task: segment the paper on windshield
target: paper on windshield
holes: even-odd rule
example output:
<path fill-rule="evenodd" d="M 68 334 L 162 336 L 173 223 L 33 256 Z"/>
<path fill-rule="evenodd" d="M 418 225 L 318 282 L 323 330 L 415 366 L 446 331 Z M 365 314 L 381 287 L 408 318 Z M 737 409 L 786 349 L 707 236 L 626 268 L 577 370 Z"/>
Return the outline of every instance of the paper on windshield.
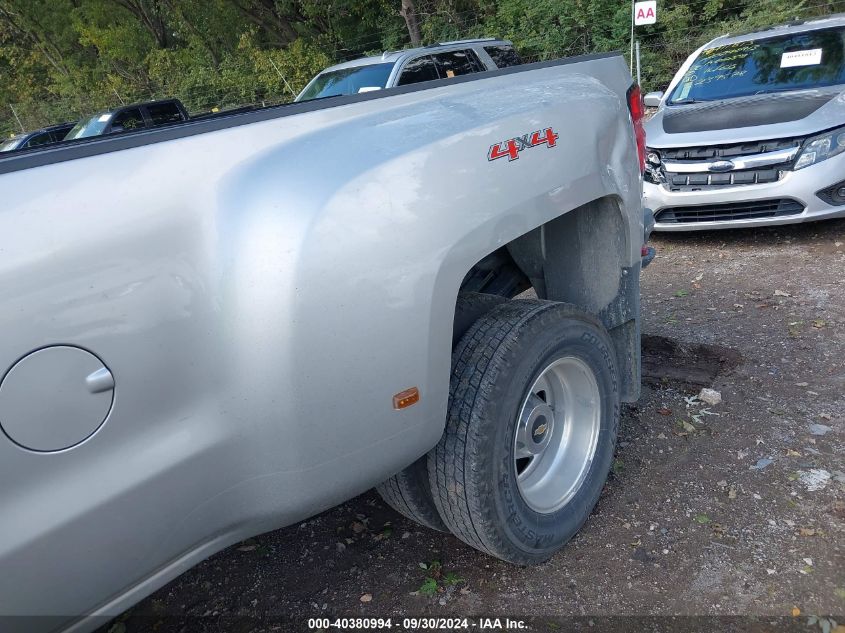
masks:
<path fill-rule="evenodd" d="M 797 67 L 815 65 L 821 64 L 822 58 L 822 48 L 797 51 L 783 52 L 781 60 L 781 68 Z"/>

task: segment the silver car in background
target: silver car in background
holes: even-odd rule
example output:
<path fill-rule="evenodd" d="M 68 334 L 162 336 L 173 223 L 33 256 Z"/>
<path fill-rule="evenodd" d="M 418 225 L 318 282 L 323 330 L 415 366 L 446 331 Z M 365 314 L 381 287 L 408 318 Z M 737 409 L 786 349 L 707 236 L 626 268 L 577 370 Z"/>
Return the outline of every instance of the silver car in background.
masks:
<path fill-rule="evenodd" d="M 491 38 L 482 38 L 443 42 L 417 48 L 385 52 L 381 55 L 366 57 L 328 67 L 314 77 L 297 97 L 295 101 L 304 101 L 332 96 L 349 95 L 435 80 L 452 78 L 475 73 L 518 65 L 523 63 L 510 41 Z"/>
<path fill-rule="evenodd" d="M 720 37 L 701 47 L 686 60 L 664 93 L 648 93 L 645 105 L 659 108 L 646 125 L 648 150 L 643 203 L 655 212 L 655 230 L 678 231 L 794 223 L 845 216 L 845 14 L 782 26 L 755 33 Z"/>

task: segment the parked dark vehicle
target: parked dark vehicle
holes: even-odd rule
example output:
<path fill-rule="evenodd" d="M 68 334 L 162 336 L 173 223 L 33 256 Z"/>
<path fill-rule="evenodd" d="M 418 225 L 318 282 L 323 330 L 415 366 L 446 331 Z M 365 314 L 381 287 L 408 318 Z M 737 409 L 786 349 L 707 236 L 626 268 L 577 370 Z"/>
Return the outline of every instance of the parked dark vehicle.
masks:
<path fill-rule="evenodd" d="M 126 132 L 140 129 L 158 127 L 184 122 L 190 118 L 182 103 L 177 98 L 124 106 L 114 110 L 101 112 L 80 121 L 70 131 L 64 139 L 68 140 Z"/>
<path fill-rule="evenodd" d="M 74 127 L 74 123 L 69 122 L 44 128 L 38 130 L 17 135 L 0 144 L 0 152 L 6 152 L 15 150 L 24 149 L 56 143 L 62 141 L 70 130 Z"/>

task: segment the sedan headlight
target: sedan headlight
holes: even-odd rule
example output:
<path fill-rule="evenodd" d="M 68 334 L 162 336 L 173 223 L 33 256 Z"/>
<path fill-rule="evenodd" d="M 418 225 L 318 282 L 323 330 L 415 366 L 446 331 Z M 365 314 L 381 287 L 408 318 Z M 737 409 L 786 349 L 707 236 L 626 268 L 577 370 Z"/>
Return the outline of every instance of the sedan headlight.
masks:
<path fill-rule="evenodd" d="M 799 154 L 794 169 L 798 170 L 820 162 L 829 158 L 837 155 L 845 151 L 845 128 L 840 128 L 807 140 Z"/>

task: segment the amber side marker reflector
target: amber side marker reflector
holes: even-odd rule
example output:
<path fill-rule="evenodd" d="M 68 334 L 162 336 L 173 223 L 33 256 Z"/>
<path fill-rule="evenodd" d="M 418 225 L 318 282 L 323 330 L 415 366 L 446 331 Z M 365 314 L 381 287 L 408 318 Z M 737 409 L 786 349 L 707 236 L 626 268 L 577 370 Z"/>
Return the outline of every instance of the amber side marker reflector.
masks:
<path fill-rule="evenodd" d="M 400 392 L 393 396 L 393 407 L 398 410 L 401 409 L 406 408 L 417 403 L 420 399 L 419 391 L 417 387 L 413 387 Z"/>

